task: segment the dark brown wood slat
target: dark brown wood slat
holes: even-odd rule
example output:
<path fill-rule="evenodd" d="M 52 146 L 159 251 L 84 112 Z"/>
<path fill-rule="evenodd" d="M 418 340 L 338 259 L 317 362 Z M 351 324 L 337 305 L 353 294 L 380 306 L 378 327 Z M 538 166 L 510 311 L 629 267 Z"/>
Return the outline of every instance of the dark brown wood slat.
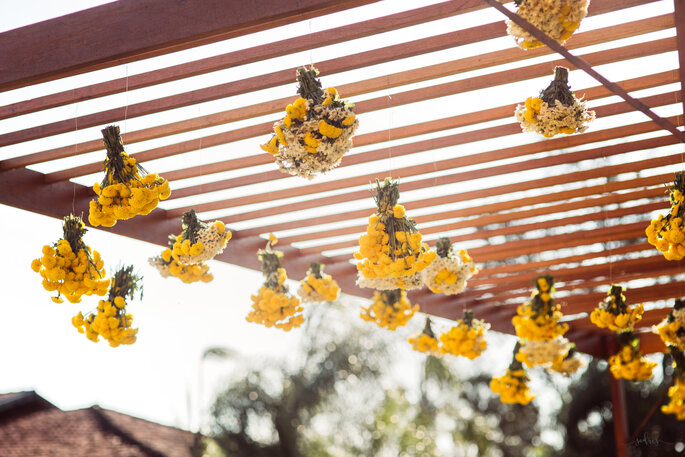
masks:
<path fill-rule="evenodd" d="M 484 216 L 475 218 L 465 218 L 459 221 L 437 226 L 424 227 L 420 230 L 424 234 L 437 233 L 464 228 L 484 227 L 491 224 L 508 223 L 518 220 L 551 214 L 556 214 L 564 212 L 616 203 L 624 203 L 637 199 L 661 197 L 664 191 L 663 187 L 658 187 L 630 192 L 608 195 L 600 197 L 569 202 L 510 213 L 490 213 Z M 312 232 L 294 236 L 278 237 L 282 242 L 287 244 L 337 236 L 363 233 L 366 228 L 365 224 L 337 229 Z M 459 238 L 451 237 L 453 243 L 458 243 Z M 473 233 L 466 236 L 475 236 Z M 483 233 L 479 228 L 479 233 Z"/>
<path fill-rule="evenodd" d="M 592 212 L 577 216 L 553 218 L 540 222 L 507 226 L 495 229 L 479 230 L 469 234 L 449 237 L 454 244 L 465 241 L 482 239 L 486 240 L 492 237 L 523 234 L 529 231 L 581 224 L 585 222 L 600 221 L 610 218 L 622 217 L 635 214 L 640 214 L 664 208 L 664 203 L 660 201 L 632 207 L 604 211 Z M 358 240 L 347 240 L 339 242 L 318 245 L 308 248 L 300 249 L 304 255 L 326 251 L 358 246 Z M 422 234 L 426 235 L 454 230 L 452 223 L 443 225 L 427 227 L 421 230 Z M 656 189 L 656 194 L 662 193 L 663 189 Z M 364 233 L 364 228 L 356 233 Z"/>
<path fill-rule="evenodd" d="M 632 97 L 618 85 L 610 81 L 594 69 L 593 66 L 582 58 L 572 54 L 563 46 L 523 18 L 517 14 L 512 12 L 507 9 L 497 0 L 483 0 L 491 6 L 495 8 L 529 33 L 538 40 L 562 56 L 577 68 L 581 69 L 596 80 L 608 88 L 617 95 L 624 99 L 628 104 L 636 110 L 643 113 L 664 129 L 671 133 L 682 142 L 685 142 L 685 135 L 674 125 L 666 119 L 661 117 L 655 113 L 646 105 L 639 100 Z"/>
<path fill-rule="evenodd" d="M 115 2 L 6 32 L 0 34 L 0 55 L 4 56 L 0 75 L 0 90 L 6 90 L 169 53 L 279 26 L 371 3 L 378 0 L 299 0 L 296 4 L 274 0 L 255 0 L 251 2 L 214 0 L 120 0 Z"/>
<path fill-rule="evenodd" d="M 145 151 L 137 154 L 137 159 L 143 161 L 172 155 L 192 150 L 224 144 L 229 140 L 250 138 L 244 134 L 253 133 L 257 130 L 256 126 L 236 131 L 226 132 L 167 146 L 150 151 Z M 640 34 L 670 26 L 673 22 L 672 15 L 666 15 L 656 18 L 650 18 L 634 24 L 626 24 L 607 28 L 600 31 L 580 35 L 576 41 L 578 46 L 590 45 L 621 37 L 627 34 L 632 35 Z M 513 55 L 507 50 L 494 53 L 488 58 L 481 56 L 463 60 L 458 62 L 474 61 L 473 65 L 462 63 L 463 71 L 501 63 L 502 58 L 511 59 Z M 69 170 L 64 170 L 50 179 L 70 179 L 74 177 L 98 171 L 98 164 L 89 164 Z M 251 90 L 262 88 L 264 76 L 243 80 Z M 533 57 L 536 52 L 541 54 L 550 53 L 544 47 L 537 50 L 528 52 L 519 51 L 517 60 Z M 243 159 L 253 165 L 267 163 L 273 159 L 265 155 Z M 270 123 L 260 124 L 260 134 L 267 133 L 272 127 Z M 326 61 L 318 65 L 327 74 L 338 70 L 332 66 L 326 72 Z M 135 111 L 135 106 L 125 107 L 128 118 L 134 117 Z M 211 94 L 211 97 L 217 97 L 217 92 L 213 86 L 204 90 Z M 230 166 L 241 161 L 229 161 L 220 168 L 227 170 L 226 166 Z M 287 79 L 282 82 L 287 83 L 292 77 L 292 70 L 286 70 Z M 340 90 L 350 90 L 351 95 L 356 95 L 354 89 L 344 85 Z M 201 101 L 200 96 L 194 95 L 189 99 L 195 103 Z M 182 176 L 187 177 L 197 176 L 186 171 Z M 208 172 L 204 168 L 196 171 L 202 174 Z M 254 78 L 259 79 L 260 83 L 250 83 Z M 78 125 L 84 126 L 84 120 L 80 119 Z M 169 179 L 181 179 L 172 175 Z M 87 150 L 82 147 L 79 151 Z M 58 148 L 60 152 L 65 148 Z M 357 56 L 352 60 L 357 61 Z M 129 140 L 127 135 L 124 140 Z M 277 105 L 282 108 L 283 104 Z"/>
<path fill-rule="evenodd" d="M 464 13 L 483 6 L 481 2 L 473 1 L 471 9 L 463 0 L 452 0 L 446 2 L 321 31 L 194 61 L 87 86 L 61 92 L 0 107 L 0 119 L 2 119 L 132 90 L 138 89 L 263 60 L 365 37 Z M 433 51 L 443 49 L 433 37 L 414 41 L 416 45 L 416 52 L 421 52 L 422 46 L 428 47 L 433 46 Z M 484 36 L 490 36 L 490 29 L 496 30 L 498 36 L 505 34 L 504 24 L 499 22 L 482 27 Z M 455 40 L 454 32 L 436 37 L 445 47 Z M 614 1 L 597 3 L 615 4 Z M 396 48 L 392 50 L 399 56 Z"/>
<path fill-rule="evenodd" d="M 468 79 L 393 94 L 392 98 L 383 97 L 357 102 L 355 110 L 358 114 L 464 92 L 542 76 L 552 73 L 555 66 L 560 65 L 571 66 L 567 61 L 555 61 L 522 68 L 488 74 L 474 80 Z M 433 66 L 412 70 L 342 86 L 337 89 L 346 97 L 439 77 L 479 68 L 483 68 L 483 55 Z M 278 112 L 293 98 L 291 97 L 213 114 L 140 131 L 124 136 L 124 142 L 132 143 L 131 137 L 149 139 L 172 133 L 179 133 Z M 62 121 L 0 135 L 0 146 L 8 145 L 87 127 L 98 125 L 113 121 L 102 118 L 95 119 L 97 112 L 88 119 L 82 118 L 70 121 Z M 584 57 L 594 65 L 610 63 L 674 50 L 676 45 L 674 37 L 588 54 Z M 492 59 L 491 65 L 495 65 L 511 51 L 506 50 L 505 54 Z M 83 149 L 76 150 L 83 153 Z"/>
<path fill-rule="evenodd" d="M 390 147 L 354 155 L 342 165 L 347 166 L 403 156 L 426 151 L 511 135 L 521 132 L 518 122 L 481 130 L 477 130 L 448 136 Z M 194 195 L 281 179 L 290 176 L 278 170 L 273 170 L 187 187 L 177 190 L 172 198 L 181 198 Z M 456 168 L 449 165 L 449 161 L 439 161 L 432 164 L 424 164 L 395 170 L 400 176 L 411 176 L 421 174 L 425 169 L 431 172 L 446 169 L 439 167 Z M 680 95 L 679 91 L 647 97 L 643 101 L 651 106 L 678 103 Z M 596 111 L 598 118 L 629 112 L 630 108 L 625 102 L 597 107 Z M 346 182 L 346 187 L 364 184 L 380 177 L 376 174 L 361 175 Z M 290 196 L 305 195 L 315 191 L 315 185 L 281 192 Z M 71 175 L 71 169 L 64 172 L 55 172 L 46 177 L 48 182 L 64 179 Z M 499 150 L 500 157 L 496 160 L 518 156 L 520 149 L 512 149 Z M 207 166 L 196 167 L 191 173 L 182 171 L 178 173 L 186 177 L 196 176 L 199 171 Z M 469 155 L 467 160 L 473 157 L 492 155 L 489 151 L 484 153 Z M 179 175 L 170 174 L 164 173 L 169 180 Z M 330 187 L 339 181 L 318 185 Z"/>
<path fill-rule="evenodd" d="M 623 181 L 613 181 L 605 184 L 592 186 L 560 192 L 551 192 L 533 197 L 528 197 L 500 202 L 487 206 L 488 213 L 495 213 L 533 205 L 546 204 L 581 197 L 592 197 L 609 192 L 613 192 L 642 187 L 659 185 L 673 180 L 672 173 Z M 290 230 L 309 226 L 313 223 L 311 218 L 307 218 L 241 230 L 247 236 L 253 236 L 270 233 L 277 233 L 282 230 Z M 432 214 L 413 217 L 420 226 L 422 223 L 451 218 L 479 216 L 483 217 L 484 209 L 480 206 L 475 206 L 452 211 L 442 212 L 438 215 Z M 317 217 L 315 221 L 317 225 L 367 217 L 376 210 L 371 202 L 368 209 L 359 210 Z M 445 203 L 441 197 L 432 197 L 404 203 L 406 208 L 416 208 L 434 206 Z"/>
<path fill-rule="evenodd" d="M 267 208 L 228 216 L 221 219 L 230 223 L 248 219 L 252 219 L 333 204 L 358 200 L 368 199 L 368 189 L 333 196 L 316 198 L 289 204 L 286 208 L 282 206 Z M 560 143 L 584 144 L 596 138 L 613 135 L 624 129 L 629 134 L 628 129 L 632 132 L 643 131 L 653 131 L 659 128 L 652 123 L 648 122 L 643 124 L 634 124 L 607 130 L 530 145 L 532 150 L 535 146 L 544 150 L 552 150 L 553 146 L 549 144 L 548 149 L 543 145 L 556 141 Z M 581 180 L 589 179 L 580 176 L 603 177 L 608 175 L 601 175 L 602 170 L 587 170 L 583 172 L 568 173 L 563 176 L 538 180 L 533 180 L 526 182 L 537 185 L 532 187 L 525 183 L 518 183 L 498 188 L 505 192 L 500 195 L 506 195 L 511 192 L 541 187 L 543 183 L 547 182 L 551 185 L 568 182 L 569 177 L 577 177 Z M 435 187 L 456 182 L 462 182 L 465 177 L 466 173 L 460 173 L 453 175 L 448 175 L 414 181 L 402 184 L 402 191 L 414 190 L 429 187 Z M 199 211 L 209 211 L 253 203 L 257 200 L 267 201 L 263 193 L 252 196 L 212 202 L 194 206 Z M 677 159 L 670 155 L 668 159 L 661 157 L 652 162 L 639 161 L 632 163 L 636 166 L 644 166 L 650 168 L 677 163 Z M 490 193 L 486 189 L 476 191 L 466 192 L 458 194 L 464 200 L 489 197 Z M 619 165 L 605 168 L 608 170 L 617 170 L 616 174 L 632 170 Z M 435 203 L 440 204 L 457 201 L 454 195 L 442 196 L 443 203 Z M 190 208 L 180 208 L 169 211 L 173 215 L 179 215 Z M 281 198 L 281 190 L 270 193 L 272 199 Z M 487 171 L 478 170 L 482 175 Z M 469 174 L 470 179 L 477 174 Z M 582 138 L 587 141 L 578 140 L 575 138 Z M 379 176 L 382 180 L 384 175 L 374 175 Z M 406 173 L 412 173 L 411 169 Z M 681 119 L 676 120 L 679 124 Z M 400 177 L 404 175 L 397 173 Z M 567 146 L 557 146 L 561 148 Z"/>

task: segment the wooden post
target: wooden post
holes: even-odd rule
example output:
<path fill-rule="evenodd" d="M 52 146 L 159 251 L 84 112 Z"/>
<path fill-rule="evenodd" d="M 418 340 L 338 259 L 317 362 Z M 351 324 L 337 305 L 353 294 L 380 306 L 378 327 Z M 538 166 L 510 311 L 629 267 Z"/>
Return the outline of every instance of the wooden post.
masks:
<path fill-rule="evenodd" d="M 677 34 L 676 40 L 677 44 L 679 64 L 679 75 L 681 83 L 681 98 L 683 100 L 684 106 L 684 113 L 685 111 L 685 99 L 682 98 L 685 94 L 685 84 L 682 82 L 685 81 L 685 0 L 674 0 L 674 18 Z"/>
<path fill-rule="evenodd" d="M 630 457 L 630 449 L 628 445 L 629 436 L 629 428 L 627 418 L 624 385 L 623 379 L 617 379 L 609 372 L 612 405 L 614 432 L 617 457 Z M 615 338 L 612 334 L 606 338 L 606 346 L 610 356 L 616 353 L 620 349 Z"/>

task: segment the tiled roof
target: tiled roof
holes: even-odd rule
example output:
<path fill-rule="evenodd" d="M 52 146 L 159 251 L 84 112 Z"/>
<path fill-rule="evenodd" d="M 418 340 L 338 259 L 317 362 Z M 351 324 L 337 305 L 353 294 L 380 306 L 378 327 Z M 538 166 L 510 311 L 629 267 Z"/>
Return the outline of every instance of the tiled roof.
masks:
<path fill-rule="evenodd" d="M 71 411 L 63 411 L 55 407 L 50 407 L 37 410 L 26 407 L 26 402 L 16 404 L 15 410 L 4 414 L 0 413 L 0 457 L 7 457 L 190 457 L 195 435 L 189 432 L 103 409 L 96 406 L 84 409 Z M 34 401 L 39 402 L 43 399 L 32 393 L 24 393 L 23 397 L 33 394 Z M 1 395 L 0 400 L 21 398 L 21 394 L 10 397 Z"/>

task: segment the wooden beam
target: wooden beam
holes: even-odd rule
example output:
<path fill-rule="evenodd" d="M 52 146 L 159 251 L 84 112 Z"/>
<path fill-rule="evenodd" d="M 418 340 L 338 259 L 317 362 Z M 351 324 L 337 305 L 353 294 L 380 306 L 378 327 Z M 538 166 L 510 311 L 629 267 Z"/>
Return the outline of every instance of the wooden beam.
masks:
<path fill-rule="evenodd" d="M 7 118 L 123 92 L 142 88 L 268 59 L 357 39 L 472 11 L 463 0 L 450 0 L 450 1 L 402 12 L 270 43 L 159 69 L 109 81 L 69 90 L 0 107 L 0 119 Z M 417 48 L 416 52 L 432 52 L 452 44 L 460 31 L 421 40 L 416 40 Z M 483 37 L 489 37 L 490 29 L 497 29 L 497 36 L 505 34 L 504 23 L 499 22 L 482 26 Z M 428 46 L 428 40 L 432 40 L 432 50 L 418 51 Z M 485 7 L 479 2 L 473 2 L 474 7 Z M 602 3 L 613 4 L 617 2 L 606 0 Z M 290 73 L 288 83 L 293 78 Z M 441 41 L 441 46 L 435 39 Z"/>
<path fill-rule="evenodd" d="M 7 90 L 169 53 L 324 15 L 371 3 L 378 0 L 299 0 L 295 3 L 275 0 L 255 0 L 248 2 L 237 0 L 120 0 L 118 1 L 10 31 L 0 34 L 0 53 L 3 57 L 0 67 L 0 90 Z"/>
<path fill-rule="evenodd" d="M 450 236 L 452 243 L 458 243 L 465 240 L 491 237 L 494 231 L 481 228 L 492 224 L 511 223 L 518 220 L 547 215 L 559 214 L 569 211 L 618 203 L 620 204 L 639 199 L 661 197 L 664 192 L 663 188 L 650 188 L 618 194 L 614 193 L 599 197 L 568 202 L 536 208 L 518 211 L 514 213 L 491 213 L 475 218 L 465 218 L 459 221 L 422 228 L 420 232 L 424 235 L 436 233 L 442 233 L 465 228 L 476 228 L 477 231 L 464 235 Z M 299 235 L 280 237 L 281 242 L 288 244 L 338 236 L 364 233 L 367 225 L 359 225 L 339 229 L 311 232 Z M 525 224 L 501 227 L 507 234 L 519 233 L 520 227 L 534 228 L 538 226 Z M 663 208 L 666 203 L 662 202 L 651 204 L 657 209 Z M 559 218 L 551 218 L 549 223 L 554 224 Z M 584 215 L 588 220 L 592 220 L 590 215 Z M 626 211 L 630 208 L 619 208 Z"/>
<path fill-rule="evenodd" d="M 60 219 L 71 213 L 87 215 L 89 202 L 94 195 L 90 188 L 75 183 L 65 182 L 45 184 L 41 173 L 26 169 L 17 169 L 0 172 L 0 203 L 52 217 Z M 112 228 L 101 227 L 97 229 L 167 247 L 168 234 L 181 232 L 181 220 L 169 218 L 162 209 L 157 208 L 147 216 L 139 216 L 129 221 L 120 221 Z M 252 269 L 259 269 L 260 265 L 256 255 L 257 250 L 264 247 L 266 239 L 258 237 L 246 237 L 234 231 L 234 235 L 225 251 L 215 259 Z M 304 277 L 310 261 L 318 261 L 325 264 L 328 260 L 321 256 L 308 256 L 306 263 L 299 251 L 292 247 L 279 245 L 279 249 L 286 255 L 283 264 L 294 277 Z M 346 283 L 348 292 L 352 285 Z"/>
<path fill-rule="evenodd" d="M 481 76 L 392 94 L 392 98 L 385 96 L 357 102 L 354 111 L 359 114 L 494 86 L 552 74 L 555 66 L 562 65 L 573 67 L 569 62 L 561 60 L 493 73 Z M 486 63 L 485 56 L 477 56 L 392 74 L 338 87 L 338 92 L 347 97 L 376 91 L 500 64 L 511 55 L 511 50 L 492 52 Z M 293 97 L 279 99 L 150 128 L 123 135 L 123 139 L 127 144 L 172 134 L 185 132 L 275 113 L 283 110 Z M 0 147 L 98 125 L 122 119 L 126 110 L 121 108 L 118 117 L 97 113 L 29 128 L 0 135 Z M 588 54 L 584 57 L 595 65 L 604 64 L 661 53 L 676 49 L 676 38 L 667 38 Z M 82 146 L 70 148 L 74 155 L 88 150 Z"/>
<path fill-rule="evenodd" d="M 622 379 L 616 379 L 608 369 L 606 376 L 608 376 L 610 385 L 613 421 L 614 439 L 617 457 L 629 457 L 630 455 L 628 444 L 630 434 L 629 430 L 627 408 L 625 397 L 624 382 Z M 613 355 L 618 352 L 619 348 L 616 342 L 616 337 L 614 335 L 605 338 L 608 352 Z"/>
<path fill-rule="evenodd" d="M 509 200 L 495 203 L 484 209 L 481 205 L 450 211 L 443 211 L 438 214 L 430 214 L 413 217 L 418 224 L 452 218 L 466 218 L 476 216 L 483 216 L 487 213 L 495 213 L 533 205 L 546 204 L 582 197 L 594 197 L 607 193 L 643 187 L 653 186 L 672 181 L 673 173 L 621 181 L 611 181 L 604 184 L 568 190 L 561 192 L 546 192 L 536 196 Z M 240 232 L 249 235 L 257 235 L 271 233 L 311 226 L 312 222 L 311 218 L 307 218 L 245 229 Z M 369 208 L 353 211 L 328 215 L 323 215 L 316 218 L 316 224 L 325 224 L 367 217 L 374 212 L 373 203 L 369 202 Z M 408 210 L 439 205 L 452 202 L 441 197 L 431 197 L 402 203 Z M 546 187 L 545 182 L 541 182 L 540 187 Z M 464 199 L 469 199 L 468 194 Z M 579 180 L 585 179 L 579 176 Z M 574 181 L 569 181 L 562 184 Z"/>
<path fill-rule="evenodd" d="M 412 154 L 445 147 L 461 145 L 471 142 L 480 141 L 519 133 L 520 127 L 518 122 L 485 129 L 466 132 L 422 141 L 384 148 L 353 155 L 344 159 L 342 166 L 349 166 Z M 186 187 L 175 194 L 173 198 L 181 198 L 198 194 L 291 177 L 277 169 L 266 172 L 247 174 L 243 176 Z M 167 179 L 188 178 L 216 172 L 215 164 L 209 164 L 164 174 Z M 602 118 L 631 111 L 629 106 L 624 101 L 613 104 L 605 105 L 596 108 L 597 116 Z M 680 91 L 646 97 L 645 102 L 652 106 L 661 106 L 679 102 Z M 411 170 L 414 175 L 421 174 L 421 170 L 438 171 L 440 166 L 452 167 L 448 165 L 449 161 L 441 161 L 431 164 L 427 164 L 405 168 L 395 171 L 402 176 L 407 176 L 407 170 Z M 47 176 L 48 181 L 71 179 L 76 173 L 81 174 L 85 171 L 93 172 L 94 165 L 87 170 L 82 167 L 56 172 Z M 237 160 L 244 162 L 257 162 L 256 157 L 267 163 L 273 162 L 273 158 L 262 155 Z M 356 176 L 355 181 L 363 184 L 374 181 L 377 175 Z M 517 106 L 513 105 L 494 109 L 499 113 L 504 112 L 504 108 L 509 108 L 508 118 Z M 469 155 L 467 160 L 475 160 L 474 157 L 493 156 L 492 152 Z M 302 187 L 286 191 L 292 193 L 309 194 Z M 504 152 L 497 160 L 512 156 L 513 151 L 521 151 L 520 147 L 509 153 Z M 481 116 L 484 112 L 478 112 L 469 117 Z M 341 181 L 335 181 L 324 185 L 331 186 Z M 348 180 L 349 186 L 360 185 L 352 184 L 353 180 Z"/>
<path fill-rule="evenodd" d="M 670 132 L 682 142 L 685 142 L 685 135 L 673 124 L 666 119 L 659 116 L 655 113 L 645 104 L 641 101 L 632 97 L 622 88 L 618 85 L 610 81 L 592 68 L 592 64 L 584 59 L 572 54 L 555 40 L 549 37 L 543 32 L 523 18 L 507 9 L 498 0 L 483 0 L 488 4 L 499 11 L 540 41 L 555 51 L 560 54 L 577 68 L 581 69 L 596 80 L 604 85 L 617 95 L 624 99 L 630 106 L 646 115 L 662 128 Z"/>
<path fill-rule="evenodd" d="M 600 169 L 587 170 L 499 186 L 489 189 L 481 189 L 473 191 L 463 192 L 431 198 L 433 204 L 424 206 L 438 205 L 452 202 L 483 198 L 493 195 L 495 191 L 503 191 L 498 195 L 507 195 L 514 192 L 603 177 L 612 176 L 638 169 L 646 169 L 675 164 L 681 162 L 680 153 L 651 159 L 610 166 Z M 279 206 L 230 215 L 222 218 L 225 222 L 235 222 L 280 214 L 333 204 L 361 200 L 367 200 L 371 202 L 368 189 L 331 196 L 315 198 L 290 204 L 285 207 Z M 408 182 L 400 184 L 402 192 L 430 187 L 434 187 L 463 181 L 464 173 L 452 174 Z M 209 211 L 242 205 L 254 199 L 265 201 L 262 193 L 254 196 L 236 198 L 237 201 L 226 200 L 196 205 L 197 211 Z M 281 191 L 275 191 L 271 194 L 273 199 L 280 198 Z M 181 209 L 170 210 L 171 215 L 182 215 Z M 347 220 L 343 215 L 348 213 L 340 213 L 338 220 Z M 650 129 L 658 129 L 651 122 L 647 122 Z M 640 124 L 632 124 L 633 132 L 639 128 Z M 604 131 L 585 134 L 588 136 L 597 133 L 609 133 Z M 618 132 L 625 127 L 617 127 L 613 132 Z M 411 202 L 407 202 L 407 207 L 411 208 Z M 376 175 L 383 180 L 383 174 Z M 563 138 L 559 140 L 568 140 L 571 138 Z M 404 204 L 407 200 L 401 200 Z"/>
<path fill-rule="evenodd" d="M 679 69 L 678 68 L 681 84 L 681 97 L 685 97 L 685 0 L 674 0 L 674 20 L 677 36 L 677 42 Z M 684 104 L 685 102 L 685 98 L 682 98 Z M 685 111 L 685 105 L 684 107 L 684 113 Z"/>

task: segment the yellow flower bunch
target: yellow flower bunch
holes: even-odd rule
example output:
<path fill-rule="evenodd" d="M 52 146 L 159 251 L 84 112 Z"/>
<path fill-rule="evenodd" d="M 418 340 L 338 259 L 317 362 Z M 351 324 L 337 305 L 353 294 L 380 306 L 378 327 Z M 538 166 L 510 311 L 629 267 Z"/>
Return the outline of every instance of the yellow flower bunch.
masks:
<path fill-rule="evenodd" d="M 644 308 L 642 304 L 630 307 L 626 304 L 624 294 L 625 288 L 618 285 L 612 285 L 607 293 L 607 297 L 592 312 L 590 316 L 591 322 L 601 328 L 608 328 L 615 332 L 619 332 L 633 329 L 634 325 L 640 321 L 644 312 Z"/>
<path fill-rule="evenodd" d="M 652 220 L 645 232 L 648 238 L 648 242 L 661 252 L 667 260 L 682 260 L 685 256 L 685 226 L 682 221 L 685 215 L 685 207 L 683 203 L 685 191 L 685 178 L 683 172 L 677 172 L 675 178 L 674 185 L 670 192 L 670 201 L 671 207 L 669 212 L 665 217 L 661 214 L 655 219 Z"/>
<path fill-rule="evenodd" d="M 104 143 L 107 150 L 107 156 L 104 162 L 105 177 L 101 183 L 95 183 L 92 188 L 99 198 L 90 201 L 88 222 L 95 227 L 100 225 L 108 227 L 115 225 L 117 220 L 123 220 L 132 218 L 137 215 L 146 215 L 156 208 L 160 200 L 166 200 L 170 195 L 171 191 L 167 180 L 154 173 L 147 173 L 134 158 L 129 156 L 124 150 L 118 126 L 109 126 L 102 130 Z"/>
<path fill-rule="evenodd" d="M 341 99 L 336 89 L 331 87 L 324 90 L 318 78 L 318 69 L 301 67 L 297 69 L 298 93 L 300 97 L 286 107 L 286 116 L 274 124 L 274 133 L 269 142 L 261 146 L 262 150 L 274 156 L 279 167 L 283 172 L 311 179 L 317 174 L 329 171 L 339 164 L 343 156 L 352 146 L 352 136 L 359 124 L 353 111 L 353 105 Z"/>
<path fill-rule="evenodd" d="M 661 411 L 665 414 L 674 414 L 679 421 L 685 420 L 685 374 L 682 374 L 675 379 L 675 383 L 668 390 L 669 403 L 661 407 Z"/>
<path fill-rule="evenodd" d="M 362 235 L 359 240 L 360 250 L 354 253 L 354 257 L 359 260 L 357 267 L 361 274 L 358 285 L 362 287 L 370 287 L 382 290 L 393 288 L 407 288 L 417 282 L 410 279 L 431 264 L 437 255 L 435 251 L 430 250 L 426 244 L 422 242 L 422 235 L 417 229 L 414 221 L 406 217 L 404 206 L 397 203 L 399 198 L 399 184 L 387 177 L 382 184 L 377 180 L 377 193 L 375 197 L 378 209 L 376 214 L 370 216 L 366 234 Z"/>
<path fill-rule="evenodd" d="M 443 293 L 446 295 L 453 295 L 461 293 L 466 287 L 468 278 L 469 279 L 479 271 L 473 260 L 466 250 L 460 250 L 457 255 L 453 251 L 453 247 L 448 237 L 438 238 L 436 244 L 435 251 L 437 255 L 434 261 L 429 264 L 421 273 L 423 284 L 427 286 L 433 293 Z"/>
<path fill-rule="evenodd" d="M 622 378 L 631 381 L 643 381 L 651 378 L 653 369 L 657 364 L 644 359 L 643 354 L 639 348 L 639 340 L 630 332 L 624 332 L 620 334 L 619 338 L 622 343 L 622 347 L 620 351 L 609 358 L 610 370 L 613 376 L 617 379 Z"/>
<path fill-rule="evenodd" d="M 120 345 L 129 345 L 135 342 L 138 329 L 132 329 L 133 318 L 131 314 L 126 313 L 126 297 L 133 299 L 136 292 L 141 292 L 141 277 L 133 274 L 133 266 L 128 266 L 120 269 L 115 273 L 107 300 L 98 301 L 97 313 L 90 313 L 85 316 L 80 312 L 72 318 L 72 323 L 80 333 L 85 333 L 87 338 L 94 342 L 98 342 L 100 336 L 109 342 L 111 347 L 116 347 Z"/>
<path fill-rule="evenodd" d="M 550 275 L 540 276 L 535 279 L 536 289 L 533 293 L 530 301 L 522 305 L 517 308 L 517 316 L 513 317 L 512 322 L 514 326 L 518 337 L 529 341 L 552 340 L 558 336 L 563 335 L 568 329 L 568 325 L 557 323 L 562 316 L 559 305 L 555 303 L 553 298 L 554 290 L 554 280 Z"/>
<path fill-rule="evenodd" d="M 438 341 L 432 329 L 430 318 L 427 318 L 424 328 L 421 333 L 408 339 L 409 343 L 415 351 L 421 352 L 435 356 L 439 356 L 440 352 L 438 349 Z"/>
<path fill-rule="evenodd" d="M 518 342 L 514 351 L 514 358 L 509 367 L 505 375 L 493 378 L 490 383 L 490 389 L 495 393 L 500 395 L 500 400 L 504 403 L 527 405 L 535 396 L 531 394 L 527 383 L 529 380 L 523 367 L 515 358 L 519 348 Z"/>
<path fill-rule="evenodd" d="M 282 252 L 271 250 L 271 241 L 269 241 L 265 250 L 259 250 L 258 256 L 262 264 L 262 272 L 266 279 L 264 283 L 256 295 L 251 296 L 253 304 L 252 309 L 246 318 L 248 322 L 258 323 L 269 327 L 274 326 L 283 330 L 288 331 L 301 325 L 305 320 L 302 314 L 303 309 L 298 298 L 289 294 L 288 288 L 285 284 L 287 277 L 286 270 L 281 265 Z"/>
<path fill-rule="evenodd" d="M 225 247 L 232 236 L 231 232 L 225 228 L 225 224 L 221 221 L 216 221 L 210 224 L 206 224 L 198 220 L 194 210 L 191 209 L 183 214 L 182 219 L 183 233 L 177 236 L 172 245 L 172 257 L 177 260 L 179 264 L 190 265 L 202 263 L 212 259 L 217 255 L 223 252 Z"/>
<path fill-rule="evenodd" d="M 571 347 L 565 355 L 559 355 L 554 361 L 551 366 L 551 370 L 555 371 L 562 374 L 567 377 L 576 372 L 584 364 L 578 353 L 574 344 L 572 344 Z"/>
<path fill-rule="evenodd" d="M 683 351 L 673 346 L 669 346 L 670 352 L 674 360 L 673 364 L 674 368 L 674 384 L 668 389 L 669 403 L 661 407 L 661 411 L 665 414 L 674 414 L 679 421 L 685 420 L 685 355 Z"/>
<path fill-rule="evenodd" d="M 667 345 L 676 347 L 681 351 L 685 351 L 685 301 L 677 299 L 672 310 L 671 310 L 666 318 L 659 324 L 653 327 L 653 331 L 659 334 L 662 341 Z"/>
<path fill-rule="evenodd" d="M 490 325 L 481 320 L 475 319 L 472 310 L 464 310 L 463 318 L 458 320 L 456 324 L 447 332 L 440 335 L 440 352 L 466 357 L 472 360 L 478 357 L 484 352 L 487 347 L 487 343 L 484 337 L 485 331 L 489 329 Z"/>
<path fill-rule="evenodd" d="M 535 132 L 549 138 L 561 133 L 567 134 L 580 133 L 584 132 L 595 118 L 595 112 L 587 109 L 584 101 L 575 97 L 568 84 L 568 69 L 556 66 L 554 79 L 548 87 L 540 93 L 539 97 L 528 97 L 523 105 L 518 105 L 515 111 L 516 120 L 520 123 L 523 132 Z"/>
<path fill-rule="evenodd" d="M 375 322 L 378 326 L 394 331 L 397 327 L 404 326 L 419 309 L 418 305 L 412 306 L 406 295 L 406 291 L 399 289 L 393 290 L 385 290 L 375 292 L 370 307 L 362 307 L 361 318 L 366 321 Z"/>
<path fill-rule="evenodd" d="M 203 263 L 189 265 L 181 264 L 178 260 L 173 258 L 172 248 L 176 240 L 177 236 L 173 234 L 169 236 L 169 247 L 162 251 L 161 255 L 152 257 L 148 259 L 148 263 L 159 271 L 162 277 L 166 278 L 172 276 L 177 278 L 186 283 L 191 283 L 200 281 L 205 282 L 212 282 L 213 276 L 209 271 L 209 266 Z"/>
<path fill-rule="evenodd" d="M 42 250 L 43 256 L 32 261 L 31 268 L 43 278 L 42 286 L 48 291 L 57 291 L 57 296 L 51 299 L 57 303 L 63 302 L 61 295 L 65 296 L 70 303 L 79 303 L 83 295 L 97 295 L 102 296 L 106 294 L 111 281 L 106 277 L 104 264 L 98 252 L 93 250 L 83 242 L 82 238 L 87 230 L 80 217 L 71 215 L 64 218 L 63 229 L 63 238 L 52 246 L 46 244 Z"/>
<path fill-rule="evenodd" d="M 571 347 L 571 343 L 564 336 L 558 336 L 551 340 L 522 340 L 522 346 L 516 356 L 516 360 L 523 363 L 529 367 L 551 363 L 560 357 L 564 357 L 569 351 Z"/>
<path fill-rule="evenodd" d="M 340 288 L 335 280 L 329 275 L 323 273 L 324 265 L 319 263 L 311 263 L 307 275 L 300 283 L 300 287 L 297 292 L 304 302 L 313 302 L 336 301 L 340 293 Z"/>
<path fill-rule="evenodd" d="M 516 2 L 518 15 L 526 20 L 550 37 L 561 44 L 565 43 L 579 26 L 581 21 L 587 14 L 589 0 L 521 0 Z M 517 46 L 525 50 L 543 46 L 543 44 L 528 32 L 510 20 L 506 20 L 507 33 L 514 38 Z"/>

